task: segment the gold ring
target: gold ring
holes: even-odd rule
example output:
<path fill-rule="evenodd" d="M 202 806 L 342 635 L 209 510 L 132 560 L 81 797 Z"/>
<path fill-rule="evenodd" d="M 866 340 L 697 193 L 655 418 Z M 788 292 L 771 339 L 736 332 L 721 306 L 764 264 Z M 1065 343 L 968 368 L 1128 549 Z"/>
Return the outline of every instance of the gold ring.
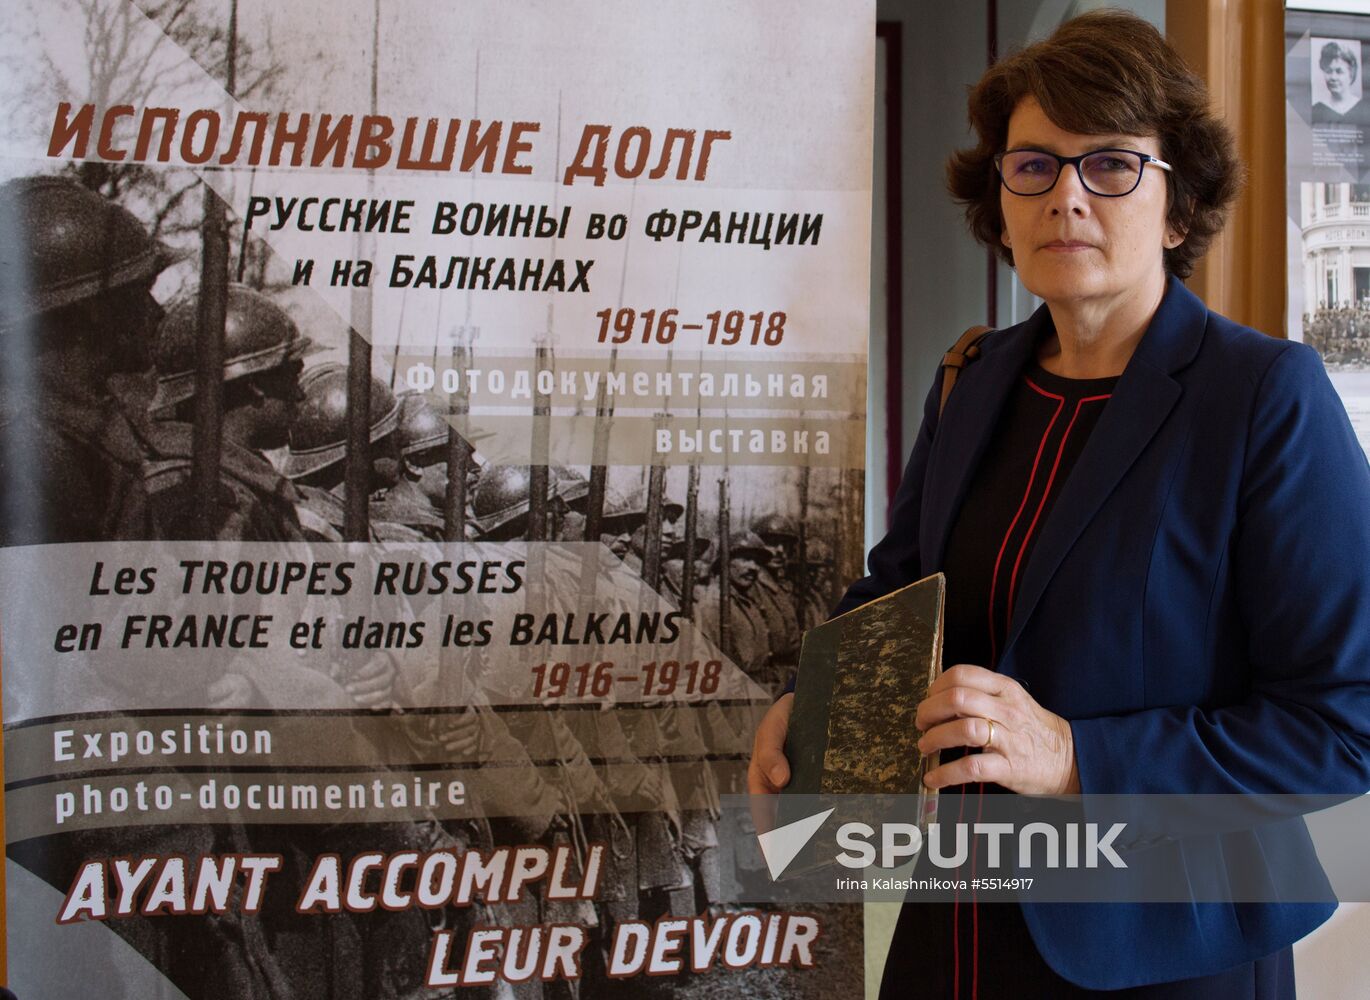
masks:
<path fill-rule="evenodd" d="M 988 750 L 992 748 L 995 734 L 995 723 L 993 719 L 985 718 L 989 728 L 989 734 L 985 742 L 981 749 Z"/>

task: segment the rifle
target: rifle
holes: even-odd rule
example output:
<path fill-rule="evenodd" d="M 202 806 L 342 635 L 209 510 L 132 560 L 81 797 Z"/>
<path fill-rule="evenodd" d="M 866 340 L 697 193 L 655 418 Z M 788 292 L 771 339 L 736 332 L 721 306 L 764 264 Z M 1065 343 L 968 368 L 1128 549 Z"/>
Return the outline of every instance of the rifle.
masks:
<path fill-rule="evenodd" d="M 650 469 L 647 489 L 646 522 L 644 534 L 643 579 L 652 590 L 658 590 L 662 572 L 663 555 L 661 541 L 666 470 L 660 459 L 656 459 Z M 669 397 L 666 397 L 657 415 L 655 430 L 659 431 L 669 419 Z M 667 351 L 667 371 L 672 369 L 672 351 Z"/>
<path fill-rule="evenodd" d="M 696 578 L 696 554 L 699 481 L 700 477 L 699 466 L 693 463 L 688 467 L 686 497 L 684 541 L 685 549 L 682 576 L 681 613 L 688 619 L 693 620 L 694 590 Z"/>
<path fill-rule="evenodd" d="M 529 472 L 529 488 L 530 492 L 528 522 L 525 536 L 528 541 L 541 541 L 547 538 L 547 520 L 549 495 L 550 405 L 550 396 L 538 391 L 534 399 L 532 437 Z M 536 350 L 537 370 L 542 371 L 549 363 L 549 348 L 540 345 Z"/>
<path fill-rule="evenodd" d="M 700 479 L 700 469 L 698 463 L 690 463 L 687 472 L 687 482 L 685 518 L 685 553 L 682 571 L 682 592 L 681 611 L 687 619 L 693 620 L 694 600 L 694 588 L 697 575 L 696 562 L 696 547 L 698 535 L 698 495 Z M 702 415 L 702 403 L 696 395 L 696 429 L 700 426 Z"/>
<path fill-rule="evenodd" d="M 466 541 L 466 485 L 471 457 L 470 445 L 459 435 L 455 423 L 450 419 L 447 434 L 447 480 L 444 498 L 444 541 Z M 469 389 L 463 380 L 456 398 L 451 401 L 451 417 L 463 417 L 469 413 Z M 458 370 L 464 370 L 469 366 L 468 349 L 464 344 L 458 344 L 453 353 L 454 363 Z"/>
<path fill-rule="evenodd" d="M 731 589 L 729 574 L 730 548 L 729 528 L 730 524 L 730 504 L 726 474 L 718 480 L 719 492 L 719 603 L 719 646 L 726 655 L 730 655 L 730 633 L 729 610 Z"/>
<path fill-rule="evenodd" d="M 800 489 L 800 503 L 796 557 L 797 561 L 793 598 L 797 623 L 801 637 L 804 630 L 806 606 L 806 597 L 809 592 L 809 572 L 807 560 L 807 523 L 811 467 L 807 463 L 801 468 Z"/>
<path fill-rule="evenodd" d="M 217 534 L 219 480 L 222 446 L 223 389 L 229 265 L 229 238 L 226 207 L 210 184 L 205 182 L 201 233 L 202 253 L 197 322 L 197 360 L 195 374 L 195 402 L 192 439 L 191 494 L 195 499 L 196 538 L 211 539 Z M 226 74 L 226 91 L 231 100 L 236 90 L 237 1 L 230 4 Z"/>
<path fill-rule="evenodd" d="M 400 338 L 404 335 L 405 325 L 404 321 L 405 309 L 407 302 L 407 287 L 402 291 L 399 316 L 397 326 L 397 334 L 392 357 L 391 370 L 389 386 L 392 392 L 396 391 L 398 376 L 398 367 L 400 362 L 401 344 Z"/>
<path fill-rule="evenodd" d="M 599 386 L 597 398 L 585 527 L 583 537 L 586 542 L 598 543 L 602 532 L 603 513 L 607 482 L 608 449 L 613 410 L 613 405 L 606 392 L 606 382 Z M 612 375 L 616 369 L 617 348 L 611 349 L 609 370 Z"/>
<path fill-rule="evenodd" d="M 369 537 L 369 497 L 372 478 L 370 450 L 372 341 L 373 337 L 373 291 L 369 283 L 366 287 L 352 289 L 348 360 L 347 433 L 344 480 L 345 487 L 344 539 L 348 541 L 366 541 Z M 378 102 L 379 6 L 378 2 L 373 17 L 373 39 L 371 63 L 371 109 L 374 116 Z M 371 259 L 374 240 L 358 234 L 358 259 Z M 374 189 L 374 169 L 368 170 L 367 187 L 369 195 Z"/>

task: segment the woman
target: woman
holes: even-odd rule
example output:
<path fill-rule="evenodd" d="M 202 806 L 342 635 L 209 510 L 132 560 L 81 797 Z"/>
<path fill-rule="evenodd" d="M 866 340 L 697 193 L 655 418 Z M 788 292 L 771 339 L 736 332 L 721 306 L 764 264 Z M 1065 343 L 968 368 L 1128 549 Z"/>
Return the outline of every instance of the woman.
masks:
<path fill-rule="evenodd" d="M 1131 14 L 1101 10 L 1065 23 L 1052 37 L 994 65 L 969 96 L 978 145 L 952 157 L 948 180 L 978 240 L 1000 251 L 1045 306 L 1025 323 L 989 335 L 939 415 L 939 376 L 892 511 L 890 530 L 838 607 L 840 613 L 938 569 L 948 574 L 944 671 L 917 712 L 921 751 L 944 754 L 926 781 L 945 795 L 940 810 L 972 819 L 980 793 L 1363 793 L 1370 785 L 1370 472 L 1315 352 L 1212 315 L 1182 284 L 1221 227 L 1240 178 L 1228 130 L 1210 114 L 1207 91 L 1154 29 Z M 1104 989 L 1131 998 L 1293 997 L 1290 944 L 1326 919 L 1333 907 L 1319 904 L 982 904 L 973 894 L 954 905 L 905 904 L 886 967 L 883 996 L 1073 997 Z M 1149 850 L 1172 871 L 1221 866 L 1224 849 L 1307 855 L 1307 833 L 1298 817 L 1259 830 L 1167 841 Z M 792 695 L 771 708 L 757 732 L 748 782 L 754 794 L 776 793 L 789 778 L 782 750 Z"/>
<path fill-rule="evenodd" d="M 1357 124 L 1362 114 L 1359 108 L 1359 102 L 1352 90 L 1358 75 L 1358 57 L 1347 43 L 1334 40 L 1324 43 L 1319 55 L 1319 66 L 1322 72 L 1328 96 L 1328 102 L 1315 102 L 1312 109 L 1312 124 Z"/>

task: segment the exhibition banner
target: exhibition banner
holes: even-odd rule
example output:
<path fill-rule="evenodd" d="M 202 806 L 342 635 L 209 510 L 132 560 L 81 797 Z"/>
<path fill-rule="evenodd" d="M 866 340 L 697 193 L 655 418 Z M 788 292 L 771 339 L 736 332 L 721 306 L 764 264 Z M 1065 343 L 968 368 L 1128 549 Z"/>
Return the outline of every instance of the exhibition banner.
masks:
<path fill-rule="evenodd" d="M 480 0 L 458 4 L 388 0 L 22 0 L 6 12 L 0 132 L 0 642 L 3 646 L 5 929 L 9 984 L 22 999 L 106 992 L 143 998 L 660 997 L 861 995 L 861 909 L 745 902 L 768 876 L 749 818 L 720 807 L 743 789 L 754 726 L 796 667 L 802 631 L 820 621 L 861 565 L 875 4 Z"/>
<path fill-rule="evenodd" d="M 1318 349 L 1364 449 L 1370 452 L 1370 95 L 1365 88 L 1363 58 L 1370 53 L 1370 6 L 1361 13 L 1295 9 L 1292 3 L 1286 13 L 1286 103 L 1288 335 Z"/>

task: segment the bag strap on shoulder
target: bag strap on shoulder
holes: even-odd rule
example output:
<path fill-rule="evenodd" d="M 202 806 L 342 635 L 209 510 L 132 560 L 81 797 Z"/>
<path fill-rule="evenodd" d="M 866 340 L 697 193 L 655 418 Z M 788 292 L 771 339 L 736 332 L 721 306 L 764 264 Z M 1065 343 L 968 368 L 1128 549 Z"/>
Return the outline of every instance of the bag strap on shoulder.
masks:
<path fill-rule="evenodd" d="M 939 407 L 939 417 L 944 409 L 961 370 L 980 357 L 980 342 L 994 329 L 984 325 L 977 325 L 969 328 L 961 335 L 951 349 L 945 353 L 941 363 L 943 377 Z"/>

